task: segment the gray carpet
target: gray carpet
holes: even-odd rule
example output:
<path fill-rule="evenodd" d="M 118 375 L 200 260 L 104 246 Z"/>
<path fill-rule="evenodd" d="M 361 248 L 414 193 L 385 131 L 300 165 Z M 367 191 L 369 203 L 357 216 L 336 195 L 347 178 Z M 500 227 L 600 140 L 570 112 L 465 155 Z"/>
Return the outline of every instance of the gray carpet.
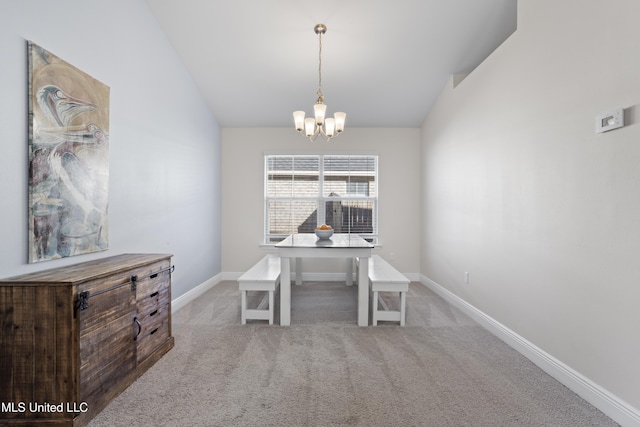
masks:
<path fill-rule="evenodd" d="M 259 320 L 240 325 L 240 298 L 236 282 L 223 282 L 173 315 L 173 328 L 176 346 L 91 422 L 90 426 L 447 426 L 611 426 L 615 423 L 421 284 L 411 283 L 407 301 L 407 323 L 404 328 L 391 323 L 361 328 L 356 325 L 357 288 L 338 283 L 309 283 L 293 288 L 292 327 L 269 326 Z"/>

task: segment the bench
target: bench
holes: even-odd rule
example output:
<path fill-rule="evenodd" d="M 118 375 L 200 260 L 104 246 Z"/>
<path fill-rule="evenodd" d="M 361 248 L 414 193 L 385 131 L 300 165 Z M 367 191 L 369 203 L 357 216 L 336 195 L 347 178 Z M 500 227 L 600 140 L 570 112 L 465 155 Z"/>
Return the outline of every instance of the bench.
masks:
<path fill-rule="evenodd" d="M 369 261 L 369 280 L 372 293 L 372 323 L 375 327 L 378 321 L 399 321 L 401 326 L 405 325 L 406 294 L 408 291 L 409 280 L 379 255 L 372 255 Z M 390 310 L 387 305 L 379 294 L 381 292 L 398 292 L 400 297 L 400 310 Z"/>
<path fill-rule="evenodd" d="M 239 289 L 241 293 L 241 324 L 246 324 L 246 319 L 267 320 L 271 326 L 274 320 L 274 311 L 275 293 L 279 286 L 280 282 L 280 258 L 274 254 L 268 254 L 259 261 L 252 267 L 238 278 Z M 254 291 L 266 292 L 261 301 L 255 309 L 248 308 L 248 301 L 247 292 Z"/>

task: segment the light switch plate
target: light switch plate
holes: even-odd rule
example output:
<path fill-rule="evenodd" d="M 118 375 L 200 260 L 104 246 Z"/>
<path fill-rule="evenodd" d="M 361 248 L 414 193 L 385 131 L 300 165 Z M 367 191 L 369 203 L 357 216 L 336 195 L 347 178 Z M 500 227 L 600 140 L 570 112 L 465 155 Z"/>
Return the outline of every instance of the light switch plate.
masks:
<path fill-rule="evenodd" d="M 596 133 L 600 133 L 608 131 L 619 128 L 624 126 L 624 109 L 619 109 L 614 111 L 603 114 L 596 117 Z"/>

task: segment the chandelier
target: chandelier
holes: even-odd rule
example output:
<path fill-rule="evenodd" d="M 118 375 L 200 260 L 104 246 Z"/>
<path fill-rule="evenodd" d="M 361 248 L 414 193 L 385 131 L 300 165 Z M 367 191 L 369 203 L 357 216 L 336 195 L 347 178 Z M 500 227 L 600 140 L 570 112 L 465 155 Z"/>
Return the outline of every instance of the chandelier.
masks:
<path fill-rule="evenodd" d="M 313 108 L 314 110 L 314 117 L 305 118 L 305 111 L 295 111 L 293 114 L 296 131 L 313 141 L 314 141 L 320 133 L 327 141 L 334 137 L 339 135 L 344 129 L 346 113 L 342 112 L 336 112 L 333 118 L 325 118 L 326 108 L 322 91 L 322 75 L 321 71 L 322 65 L 322 35 L 326 33 L 327 27 L 323 24 L 317 24 L 314 28 L 315 33 L 319 35 L 319 56 L 318 79 L 317 101 Z"/>

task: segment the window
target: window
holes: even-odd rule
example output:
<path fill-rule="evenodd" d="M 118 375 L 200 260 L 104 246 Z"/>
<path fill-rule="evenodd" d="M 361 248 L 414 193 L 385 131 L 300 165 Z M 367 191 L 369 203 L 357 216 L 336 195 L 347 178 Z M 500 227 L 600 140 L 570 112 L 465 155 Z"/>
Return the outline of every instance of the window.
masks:
<path fill-rule="evenodd" d="M 377 222 L 377 181 L 378 157 L 369 155 L 265 155 L 265 243 L 274 244 L 293 233 L 312 233 L 317 226 L 324 224 L 332 225 L 336 233 L 355 233 L 376 244 L 378 235 Z"/>

